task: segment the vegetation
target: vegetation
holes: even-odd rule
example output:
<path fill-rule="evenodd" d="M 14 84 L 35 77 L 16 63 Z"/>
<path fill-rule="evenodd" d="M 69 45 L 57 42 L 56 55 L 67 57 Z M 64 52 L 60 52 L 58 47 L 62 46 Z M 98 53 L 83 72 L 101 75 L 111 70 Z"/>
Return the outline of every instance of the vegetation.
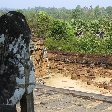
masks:
<path fill-rule="evenodd" d="M 65 8 L 59 8 L 61 9 L 53 8 L 49 8 L 37 7 L 29 9 L 17 10 L 23 13 L 26 17 L 29 25 L 32 31 L 32 35 L 38 38 L 41 37 L 45 38 L 45 43 L 48 49 L 51 50 L 59 50 L 73 52 L 90 53 L 107 54 L 111 54 L 112 52 L 112 8 L 111 6 L 107 7 L 106 8 L 97 6 L 94 9 L 91 5 L 88 9 L 88 7 L 83 7 L 83 8 L 78 5 L 75 9 L 69 10 Z M 0 15 L 1 15 L 7 10 L 0 10 Z"/>

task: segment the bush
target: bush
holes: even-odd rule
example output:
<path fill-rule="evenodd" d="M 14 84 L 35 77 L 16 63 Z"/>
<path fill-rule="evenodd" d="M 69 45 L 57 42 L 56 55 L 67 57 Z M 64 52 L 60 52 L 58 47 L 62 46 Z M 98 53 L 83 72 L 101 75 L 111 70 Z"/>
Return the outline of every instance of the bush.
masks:
<path fill-rule="evenodd" d="M 72 37 L 73 37 L 74 33 L 74 31 L 72 27 L 69 23 L 65 22 L 66 21 L 58 20 L 54 19 L 50 32 L 50 37 L 54 38 L 56 40 L 66 39 Z"/>

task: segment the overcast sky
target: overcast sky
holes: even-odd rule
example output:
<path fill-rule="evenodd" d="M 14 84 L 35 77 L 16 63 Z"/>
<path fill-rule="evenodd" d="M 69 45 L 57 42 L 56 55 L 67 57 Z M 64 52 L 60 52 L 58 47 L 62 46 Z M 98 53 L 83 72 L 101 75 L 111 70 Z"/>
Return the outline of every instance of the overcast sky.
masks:
<path fill-rule="evenodd" d="M 18 8 L 16 9 L 20 8 L 19 9 L 31 7 L 31 8 L 34 7 L 39 7 L 37 6 L 46 7 L 57 7 L 55 8 L 65 7 L 69 9 L 73 9 L 74 8 L 78 5 L 81 5 L 82 7 L 87 6 L 88 6 L 88 7 L 92 5 L 94 7 L 98 5 L 102 7 L 112 6 L 112 0 L 0 0 L 0 8 Z"/>

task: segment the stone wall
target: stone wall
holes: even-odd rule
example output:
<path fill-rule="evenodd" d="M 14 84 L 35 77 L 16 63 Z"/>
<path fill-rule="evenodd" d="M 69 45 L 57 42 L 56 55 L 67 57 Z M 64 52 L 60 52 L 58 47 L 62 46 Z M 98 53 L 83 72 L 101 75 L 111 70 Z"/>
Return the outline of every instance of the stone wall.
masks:
<path fill-rule="evenodd" d="M 60 52 L 48 51 L 48 55 L 50 63 L 50 67 L 49 65 L 50 70 L 48 70 L 52 73 L 60 73 L 64 75 L 62 76 L 69 76 L 74 80 L 80 80 L 84 82 L 87 82 L 88 85 L 94 84 L 96 86 L 106 88 L 111 88 L 106 86 L 109 85 L 111 85 L 112 86 L 112 68 L 112 64 L 111 66 L 112 61 L 112 57 L 108 55 L 109 56 L 100 55 L 82 54 L 70 53 Z"/>
<path fill-rule="evenodd" d="M 41 38 L 32 38 L 31 45 L 31 58 L 33 61 L 35 68 L 35 74 L 37 78 L 42 77 L 43 77 L 49 74 L 48 71 L 49 73 L 48 69 L 49 71 L 49 63 L 47 53 L 47 51 L 44 45 L 44 40 Z"/>
<path fill-rule="evenodd" d="M 88 85 L 94 84 L 96 86 L 106 88 L 111 88 L 106 86 L 108 85 L 111 85 L 112 87 L 112 80 L 109 80 L 107 82 L 98 80 L 99 81 L 94 81 L 99 78 L 99 77 L 105 79 L 105 77 L 108 77 L 110 79 L 112 78 L 112 56 L 110 55 L 99 55 L 74 53 L 61 52 L 57 51 L 48 51 L 48 54 L 44 45 L 44 40 L 41 38 L 32 38 L 32 43 L 34 47 L 32 51 L 32 53 L 31 57 L 34 63 L 35 69 L 35 73 L 37 78 L 44 78 L 42 77 L 47 76 L 51 73 L 60 73 L 64 75 L 62 76 L 69 76 L 74 80 L 80 80 L 86 82 L 87 82 Z"/>

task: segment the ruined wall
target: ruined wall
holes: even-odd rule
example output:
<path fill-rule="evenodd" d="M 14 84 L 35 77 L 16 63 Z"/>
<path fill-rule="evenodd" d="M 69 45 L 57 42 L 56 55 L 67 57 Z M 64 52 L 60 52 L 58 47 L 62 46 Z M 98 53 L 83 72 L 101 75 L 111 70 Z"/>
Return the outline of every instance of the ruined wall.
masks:
<path fill-rule="evenodd" d="M 64 75 L 62 76 L 69 76 L 74 80 L 80 80 L 87 83 L 89 85 L 93 84 L 94 85 L 102 88 L 111 88 L 106 86 L 110 84 L 111 84 L 112 87 L 112 56 L 100 55 L 84 54 L 72 53 L 60 52 L 48 51 L 48 55 L 50 63 L 50 72 L 53 73 L 60 73 Z"/>
<path fill-rule="evenodd" d="M 76 80 L 80 80 L 86 82 L 87 82 L 88 85 L 93 84 L 96 86 L 100 87 L 107 88 L 107 82 L 108 84 L 111 82 L 112 84 L 112 80 L 109 80 L 108 81 L 108 82 L 98 80 L 96 83 L 95 80 L 99 78 L 99 77 L 103 79 L 106 77 L 110 77 L 108 78 L 111 79 L 112 77 L 112 56 L 110 55 L 99 55 L 74 53 L 61 52 L 57 51 L 48 51 L 48 54 L 44 45 L 44 40 L 40 38 L 33 38 L 32 41 L 32 43 L 34 47 L 32 51 L 32 53 L 31 57 L 34 63 L 35 69 L 35 73 L 37 78 L 41 77 L 42 78 L 45 76 L 50 75 L 50 73 L 60 73 L 64 75 L 62 76 L 71 76 L 71 79 Z M 48 60 L 49 58 L 49 62 Z"/>
<path fill-rule="evenodd" d="M 47 76 L 49 73 L 49 61 L 48 60 L 47 51 L 44 45 L 44 40 L 41 38 L 32 38 L 30 50 L 31 50 L 31 58 L 34 64 L 35 68 L 35 74 L 37 78 Z"/>

